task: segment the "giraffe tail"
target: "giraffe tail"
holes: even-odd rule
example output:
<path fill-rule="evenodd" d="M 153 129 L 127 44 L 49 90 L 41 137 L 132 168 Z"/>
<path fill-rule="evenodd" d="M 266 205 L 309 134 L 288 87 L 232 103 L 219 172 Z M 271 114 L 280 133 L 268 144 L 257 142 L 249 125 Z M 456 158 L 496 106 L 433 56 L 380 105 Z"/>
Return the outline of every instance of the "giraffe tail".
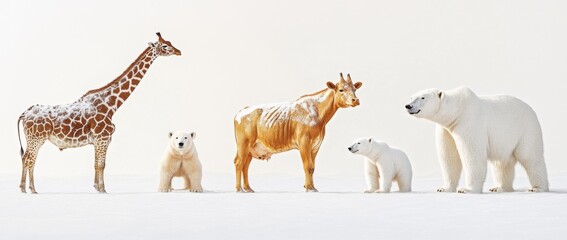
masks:
<path fill-rule="evenodd" d="M 23 159 L 24 151 L 21 140 L 20 131 L 20 123 L 22 120 L 23 119 L 23 115 L 21 115 L 18 120 L 17 125 L 18 131 L 18 135 L 20 146 L 20 155 Z"/>

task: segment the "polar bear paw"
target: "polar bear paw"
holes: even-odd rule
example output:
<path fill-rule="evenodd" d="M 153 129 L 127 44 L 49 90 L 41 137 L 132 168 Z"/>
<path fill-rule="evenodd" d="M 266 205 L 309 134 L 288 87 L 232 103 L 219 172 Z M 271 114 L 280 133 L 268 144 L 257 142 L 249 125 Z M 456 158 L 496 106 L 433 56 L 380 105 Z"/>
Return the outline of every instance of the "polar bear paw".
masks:
<path fill-rule="evenodd" d="M 201 188 L 196 188 L 192 189 L 189 189 L 189 191 L 195 193 L 199 193 L 203 192 L 203 189 Z"/>
<path fill-rule="evenodd" d="M 442 188 L 438 188 L 437 191 L 438 192 L 453 192 L 457 191 L 453 188 L 452 188 L 440 187 Z"/>
<path fill-rule="evenodd" d="M 483 192 L 480 190 L 472 190 L 468 188 L 461 188 L 456 192 L 461 193 L 472 193 L 479 194 Z"/>
<path fill-rule="evenodd" d="M 547 192 L 548 190 L 542 188 L 536 187 L 531 187 L 533 188 L 529 188 L 528 191 L 529 192 Z"/>
<path fill-rule="evenodd" d="M 489 191 L 492 192 L 496 193 L 505 192 L 505 190 L 501 187 L 492 187 L 494 188 L 490 188 Z"/>
<path fill-rule="evenodd" d="M 388 193 L 391 191 L 381 190 L 378 190 L 374 191 L 374 193 Z"/>
<path fill-rule="evenodd" d="M 172 190 L 172 188 L 163 188 L 158 190 L 160 191 L 158 192 L 162 192 L 166 193 L 167 192 L 171 192 Z"/>
<path fill-rule="evenodd" d="M 369 190 L 365 190 L 364 193 L 373 193 L 377 190 L 371 189 Z"/>

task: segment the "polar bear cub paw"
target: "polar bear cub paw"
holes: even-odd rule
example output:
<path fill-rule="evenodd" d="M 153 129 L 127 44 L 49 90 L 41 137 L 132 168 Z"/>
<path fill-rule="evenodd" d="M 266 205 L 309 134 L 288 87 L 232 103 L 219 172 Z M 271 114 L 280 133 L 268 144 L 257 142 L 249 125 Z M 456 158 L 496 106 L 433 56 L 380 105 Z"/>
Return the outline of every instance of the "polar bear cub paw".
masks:
<path fill-rule="evenodd" d="M 454 188 L 441 187 L 437 189 L 437 192 L 454 192 L 457 190 Z"/>

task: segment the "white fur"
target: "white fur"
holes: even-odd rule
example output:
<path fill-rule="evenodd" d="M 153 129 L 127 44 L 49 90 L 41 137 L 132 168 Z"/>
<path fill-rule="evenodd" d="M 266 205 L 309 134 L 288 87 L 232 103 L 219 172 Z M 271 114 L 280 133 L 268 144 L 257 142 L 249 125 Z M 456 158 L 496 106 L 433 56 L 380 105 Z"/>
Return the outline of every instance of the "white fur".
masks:
<path fill-rule="evenodd" d="M 542 131 L 536 115 L 532 108 L 524 102 L 514 97 L 502 95 L 486 96 L 478 96 L 471 90 L 464 87 L 444 91 L 433 89 L 423 90 L 413 95 L 410 102 L 406 107 L 409 113 L 417 117 L 429 120 L 437 124 L 437 148 L 445 185 L 437 190 L 441 192 L 453 192 L 457 191 L 461 170 L 465 172 L 465 188 L 459 188 L 458 192 L 464 193 L 468 192 L 481 193 L 486 178 L 487 162 L 492 163 L 495 186 L 489 190 L 493 192 L 513 191 L 514 167 L 517 161 L 526 169 L 531 185 L 530 191 L 549 191 L 546 166 L 544 161 Z"/>
<path fill-rule="evenodd" d="M 412 170 L 410 162 L 406 154 L 399 149 L 390 146 L 383 142 L 374 141 L 372 138 L 361 138 L 354 141 L 353 145 L 348 148 L 351 153 L 363 155 L 365 158 L 365 175 L 368 188 L 365 192 L 368 193 L 372 192 L 383 193 L 387 193 L 391 191 L 392 183 L 393 181 L 397 182 L 398 186 L 400 192 L 411 192 Z"/>
<path fill-rule="evenodd" d="M 172 189 L 171 183 L 173 177 L 183 177 L 185 182 L 185 189 L 194 192 L 202 192 L 203 190 L 201 184 L 202 172 L 202 168 L 193 140 L 197 135 L 193 132 L 189 133 L 179 132 L 169 133 L 169 142 L 162 163 L 159 190 L 161 192 L 170 192 Z M 180 146 L 181 143 L 184 146 Z"/>

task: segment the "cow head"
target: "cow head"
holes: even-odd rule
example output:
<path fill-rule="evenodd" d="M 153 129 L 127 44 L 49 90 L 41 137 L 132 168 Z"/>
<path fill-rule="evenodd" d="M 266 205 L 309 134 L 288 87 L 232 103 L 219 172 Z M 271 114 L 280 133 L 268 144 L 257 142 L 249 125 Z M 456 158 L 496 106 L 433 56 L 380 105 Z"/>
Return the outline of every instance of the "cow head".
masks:
<path fill-rule="evenodd" d="M 359 89 L 363 84 L 360 82 L 353 83 L 351 79 L 350 74 L 347 74 L 347 80 L 344 79 L 342 73 L 340 73 L 340 79 L 338 83 L 327 82 L 327 88 L 334 90 L 334 101 L 337 106 L 341 108 L 352 107 L 360 106 L 360 102 L 355 93 L 357 89 Z"/>

